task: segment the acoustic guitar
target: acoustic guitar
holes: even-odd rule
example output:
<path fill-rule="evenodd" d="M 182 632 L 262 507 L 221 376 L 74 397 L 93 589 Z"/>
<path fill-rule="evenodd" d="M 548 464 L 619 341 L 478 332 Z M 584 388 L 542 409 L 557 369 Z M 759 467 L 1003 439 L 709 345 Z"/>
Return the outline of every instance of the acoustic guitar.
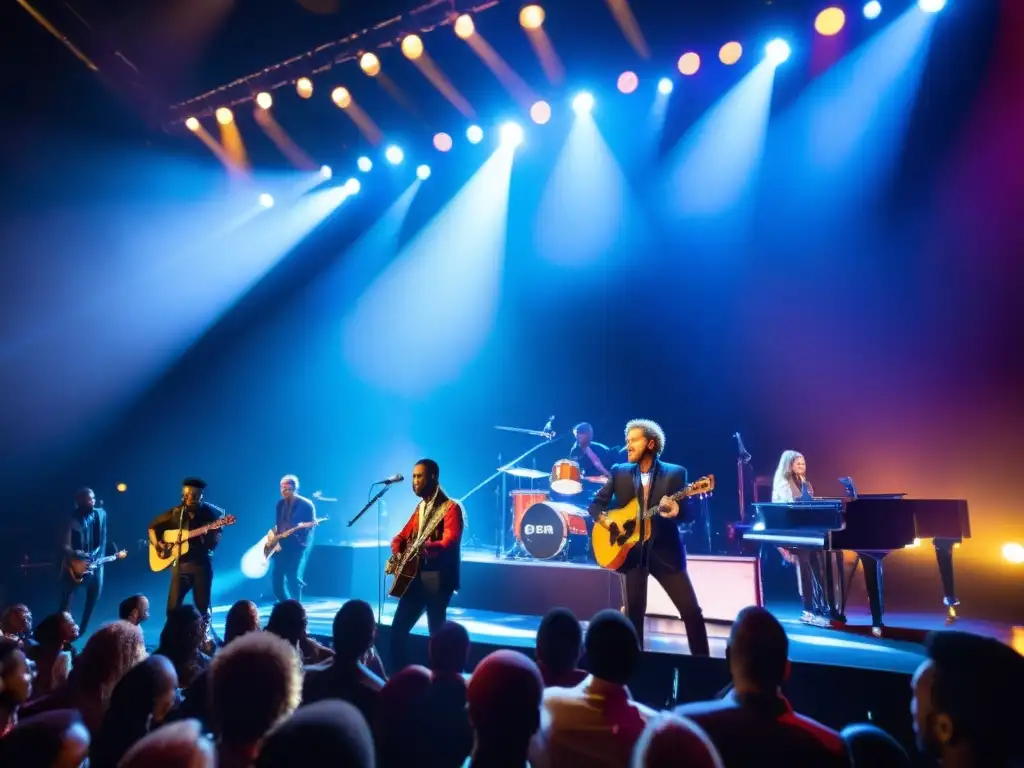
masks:
<path fill-rule="evenodd" d="M 444 518 L 449 502 L 445 502 L 435 511 L 415 539 L 411 542 L 401 551 L 392 555 L 385 566 L 385 574 L 395 576 L 388 595 L 399 598 L 406 592 L 409 586 L 418 574 L 420 562 L 420 555 L 426 542 Z"/>
<path fill-rule="evenodd" d="M 193 530 L 185 529 L 181 531 L 181 543 L 179 552 L 178 539 L 178 531 L 176 527 L 164 531 L 160 539 L 155 546 L 151 541 L 149 548 L 149 562 L 151 569 L 155 572 L 162 571 L 171 565 L 179 556 L 187 554 L 189 550 L 189 541 L 212 531 L 235 524 L 236 518 L 232 515 L 226 515 L 214 522 Z"/>
<path fill-rule="evenodd" d="M 612 570 L 617 570 L 622 567 L 633 547 L 640 543 L 640 519 L 649 520 L 660 512 L 657 505 L 641 512 L 638 499 L 633 499 L 621 509 L 608 510 L 609 528 L 599 524 L 594 525 L 592 533 L 592 545 L 595 558 L 601 567 Z M 709 475 L 700 478 L 669 497 L 677 502 L 689 497 L 710 495 L 714 489 L 714 475 Z M 646 524 L 643 528 L 643 543 L 651 538 L 651 526 Z"/>
<path fill-rule="evenodd" d="M 95 572 L 101 566 L 124 558 L 128 555 L 126 550 L 121 550 L 114 554 L 94 559 L 72 558 L 67 558 L 65 562 L 65 571 L 72 580 L 77 584 L 81 584 L 87 574 Z"/>

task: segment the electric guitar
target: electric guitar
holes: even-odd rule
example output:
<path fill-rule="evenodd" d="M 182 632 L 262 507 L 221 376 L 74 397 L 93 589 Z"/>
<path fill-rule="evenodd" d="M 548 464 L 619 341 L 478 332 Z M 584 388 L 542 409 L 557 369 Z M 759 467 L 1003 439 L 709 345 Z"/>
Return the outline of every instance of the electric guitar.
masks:
<path fill-rule="evenodd" d="M 177 527 L 164 531 L 159 541 L 155 545 L 150 541 L 149 554 L 149 562 L 152 571 L 158 572 L 167 568 L 180 556 L 185 555 L 189 550 L 189 541 L 212 531 L 235 524 L 236 518 L 232 515 L 226 515 L 214 522 L 193 530 L 185 529 L 181 531 L 181 543 L 179 552 Z"/>
<path fill-rule="evenodd" d="M 268 560 L 276 553 L 281 550 L 280 541 L 291 536 L 300 530 L 311 529 L 328 520 L 327 516 L 322 518 L 316 518 L 312 521 L 303 522 L 279 534 L 275 532 L 274 528 L 270 529 L 264 540 L 263 547 L 263 551 L 264 557 Z"/>
<path fill-rule="evenodd" d="M 81 584 L 87 574 L 95 572 L 101 566 L 124 558 L 128 555 L 126 550 L 121 550 L 114 554 L 94 559 L 68 557 L 65 562 L 65 571 L 72 580 L 77 584 Z"/>
<path fill-rule="evenodd" d="M 645 510 L 641 513 L 638 500 L 634 498 L 622 508 L 608 511 L 609 524 L 607 528 L 600 524 L 595 524 L 592 533 L 592 545 L 595 558 L 601 567 L 612 570 L 617 570 L 622 567 L 633 547 L 641 543 L 639 519 L 648 520 L 660 512 L 657 505 Z M 693 482 L 668 498 L 677 501 L 693 496 L 706 496 L 711 494 L 714 489 L 714 475 L 708 475 Z M 643 543 L 651 538 L 651 526 L 646 524 L 643 528 Z"/>

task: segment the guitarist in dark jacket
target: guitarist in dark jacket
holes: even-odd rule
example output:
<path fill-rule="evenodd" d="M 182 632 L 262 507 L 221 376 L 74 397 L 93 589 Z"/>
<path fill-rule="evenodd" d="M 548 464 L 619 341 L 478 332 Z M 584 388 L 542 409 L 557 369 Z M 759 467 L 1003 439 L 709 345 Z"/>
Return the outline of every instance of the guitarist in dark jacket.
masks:
<path fill-rule="evenodd" d="M 62 551 L 66 566 L 72 560 L 93 561 L 107 554 L 107 512 L 97 505 L 94 491 L 88 488 L 82 488 L 76 494 L 76 509 L 69 517 L 63 530 Z M 80 622 L 80 635 L 84 637 L 88 623 L 102 591 L 104 575 L 103 565 L 87 573 L 79 584 L 70 576 L 66 567 L 61 573 L 61 596 L 59 612 L 65 612 L 70 610 L 74 593 L 80 587 L 85 589 L 86 599 Z"/>
<path fill-rule="evenodd" d="M 625 610 L 636 630 L 642 646 L 647 599 L 648 574 L 656 578 L 679 612 L 686 628 L 691 655 L 709 655 L 707 633 L 699 603 L 686 570 L 685 550 L 678 526 L 681 520 L 679 503 L 669 497 L 685 487 L 685 468 L 658 460 L 665 446 L 665 434 L 658 424 L 649 420 L 632 420 L 626 426 L 625 434 L 628 463 L 611 466 L 611 477 L 598 493 L 588 510 L 597 524 L 607 527 L 611 524 L 605 513 L 609 508 L 620 509 L 636 498 L 641 512 L 656 505 L 660 513 L 639 525 L 651 525 L 651 537 L 645 544 L 633 548 L 619 571 Z"/>
<path fill-rule="evenodd" d="M 414 467 L 412 475 L 412 489 L 421 500 L 407 523 L 392 541 L 392 552 L 396 554 L 404 551 L 416 541 L 422 526 L 439 517 L 440 521 L 428 538 L 419 557 L 419 571 L 399 600 L 391 627 L 391 663 L 393 672 L 397 672 L 406 666 L 406 649 L 408 637 L 413 627 L 423 614 L 427 613 L 429 630 L 432 635 L 446 620 L 446 611 L 453 594 L 459 587 L 461 555 L 461 542 L 464 524 L 462 507 L 448 497 L 439 486 L 439 466 L 431 459 L 421 459 Z"/>

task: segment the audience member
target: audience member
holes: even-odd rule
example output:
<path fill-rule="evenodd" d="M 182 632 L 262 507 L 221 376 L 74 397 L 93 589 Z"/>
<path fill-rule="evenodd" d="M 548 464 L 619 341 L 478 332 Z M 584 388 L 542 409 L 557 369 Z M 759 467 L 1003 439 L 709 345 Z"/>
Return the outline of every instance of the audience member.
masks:
<path fill-rule="evenodd" d="M 435 680 L 439 678 L 454 677 L 462 678 L 463 672 L 468 660 L 470 645 L 470 639 L 468 633 L 464 627 L 456 622 L 446 621 L 430 636 L 428 650 L 430 667 Z"/>
<path fill-rule="evenodd" d="M 273 608 L 265 630 L 282 638 L 295 648 L 299 654 L 303 664 L 316 664 L 325 661 L 334 655 L 332 651 L 307 635 L 308 619 L 304 608 L 298 600 L 290 599 L 277 603 Z"/>
<path fill-rule="evenodd" d="M 248 633 L 226 645 L 215 657 L 210 669 L 209 692 L 211 715 L 218 741 L 218 763 L 221 768 L 248 768 L 255 758 L 260 741 L 267 732 L 297 707 L 301 699 L 302 673 L 300 662 L 291 645 L 273 633 Z"/>
<path fill-rule="evenodd" d="M 0 615 L 0 635 L 15 639 L 25 645 L 31 644 L 33 617 L 29 608 L 23 604 L 14 604 L 7 607 Z"/>
<path fill-rule="evenodd" d="M 254 602 L 247 600 L 239 600 L 233 604 L 226 615 L 224 644 L 226 644 L 239 637 L 248 633 L 260 630 L 260 620 L 258 608 Z"/>
<path fill-rule="evenodd" d="M 302 708 L 278 725 L 267 735 L 259 751 L 256 768 L 304 768 L 312 763 L 350 768 L 373 768 L 375 761 L 374 745 L 370 729 L 361 713 L 346 701 L 322 701 Z"/>
<path fill-rule="evenodd" d="M 419 762 L 424 746 L 432 736 L 424 716 L 426 697 L 431 685 L 431 675 L 428 669 L 417 665 L 410 665 L 391 677 L 380 691 L 375 719 L 372 725 L 377 749 L 378 764 L 383 768 L 405 768 Z"/>
<path fill-rule="evenodd" d="M 467 695 L 469 718 L 475 734 L 475 742 L 469 764 L 470 768 L 522 768 L 527 765 L 531 740 L 537 732 L 541 721 L 540 707 L 544 694 L 543 679 L 535 663 L 522 653 L 508 650 L 499 650 L 490 654 L 481 661 L 470 679 Z"/>
<path fill-rule="evenodd" d="M 167 725 L 151 732 L 129 749 L 118 768 L 217 768 L 214 748 L 209 739 L 205 737 L 198 722 L 187 720 Z"/>
<path fill-rule="evenodd" d="M 574 688 L 549 688 L 545 691 L 543 709 L 545 716 L 531 752 L 531 762 L 535 765 L 577 764 L 619 766 L 628 765 L 635 744 L 649 719 L 657 714 L 654 710 L 632 700 L 626 684 L 637 668 L 641 651 L 637 633 L 631 621 L 619 611 L 609 609 L 596 614 L 589 625 L 584 639 L 591 675 Z"/>
<path fill-rule="evenodd" d="M 634 750 L 631 768 L 671 768 L 675 766 L 685 766 L 689 768 L 723 768 L 723 762 L 707 734 L 693 721 L 667 713 L 649 721 Z"/>
<path fill-rule="evenodd" d="M 431 636 L 429 642 L 429 659 L 433 678 L 427 696 L 425 711 L 428 722 L 427 726 L 432 737 L 427 746 L 427 757 L 432 764 L 442 768 L 449 766 L 459 768 L 470 754 L 473 746 L 473 733 L 467 714 L 467 685 L 463 671 L 467 663 L 470 647 L 470 638 L 465 628 L 458 623 L 446 621 Z"/>
<path fill-rule="evenodd" d="M 150 606 L 148 598 L 144 595 L 140 594 L 135 594 L 123 600 L 119 606 L 119 619 L 135 625 L 140 625 L 150 618 Z"/>
<path fill-rule="evenodd" d="M 348 600 L 337 612 L 333 622 L 332 633 L 335 654 L 333 658 L 319 664 L 307 667 L 303 688 L 303 702 L 307 704 L 330 698 L 344 700 L 354 705 L 372 725 L 374 721 L 379 693 L 386 683 L 366 667 L 360 660 L 373 645 L 376 633 L 376 622 L 373 610 L 367 602 L 360 600 Z"/>
<path fill-rule="evenodd" d="M 727 649 L 727 656 L 733 684 L 732 690 L 722 699 L 683 705 L 675 712 L 693 720 L 707 732 L 720 754 L 726 768 L 743 768 L 778 764 L 826 766 L 849 766 L 849 759 L 844 742 L 838 733 L 808 717 L 795 713 L 780 689 L 789 674 L 788 639 L 781 624 L 771 613 L 761 607 L 747 607 L 740 612 L 732 628 Z"/>
<path fill-rule="evenodd" d="M 45 617 L 35 630 L 36 645 L 29 649 L 29 654 L 36 666 L 37 676 L 34 687 L 34 696 L 39 697 L 57 689 L 66 682 L 73 666 L 74 654 L 72 643 L 79 638 L 79 628 L 69 612 L 59 612 Z"/>
<path fill-rule="evenodd" d="M 108 708 L 99 731 L 94 737 L 90 751 L 90 768 L 115 768 L 131 746 L 164 721 L 175 703 L 178 680 L 173 666 L 167 658 L 155 654 L 133 667 L 121 680 L 113 690 Z"/>
<path fill-rule="evenodd" d="M 911 768 L 912 763 L 905 749 L 890 735 L 883 730 L 871 724 L 852 724 L 841 730 L 841 735 L 845 742 L 852 759 L 853 768 Z"/>
<path fill-rule="evenodd" d="M 576 616 L 566 608 L 554 608 L 547 613 L 542 620 L 538 629 L 536 639 L 536 657 L 538 666 L 541 671 L 546 687 L 573 687 L 580 684 L 587 676 L 588 672 L 577 668 L 582 650 L 582 629 Z"/>
<path fill-rule="evenodd" d="M 201 649 L 206 639 L 206 631 L 202 614 L 192 605 L 184 604 L 169 611 L 163 628 L 160 635 L 160 641 L 156 653 L 169 659 L 174 666 L 181 687 L 186 688 L 205 670 L 209 667 L 210 659 Z"/>
<path fill-rule="evenodd" d="M 994 639 L 963 632 L 941 631 L 931 633 L 926 640 L 927 658 L 917 669 L 912 680 L 913 695 L 911 712 L 918 745 L 922 752 L 938 761 L 945 768 L 1004 768 L 1024 758 L 1024 741 L 1016 729 L 1020 727 L 1022 708 L 1017 697 L 1024 688 L 1024 657 L 1008 646 Z"/>
<path fill-rule="evenodd" d="M 0 638 L 0 738 L 6 735 L 14 726 L 17 721 L 18 708 L 28 700 L 32 693 L 32 683 L 33 673 L 32 664 L 27 658 L 18 640 L 11 638 Z"/>
<path fill-rule="evenodd" d="M 90 743 L 89 734 L 78 713 L 72 710 L 58 710 L 44 713 L 23 720 L 0 741 L 0 765 L 21 768 L 79 768 L 87 757 Z"/>

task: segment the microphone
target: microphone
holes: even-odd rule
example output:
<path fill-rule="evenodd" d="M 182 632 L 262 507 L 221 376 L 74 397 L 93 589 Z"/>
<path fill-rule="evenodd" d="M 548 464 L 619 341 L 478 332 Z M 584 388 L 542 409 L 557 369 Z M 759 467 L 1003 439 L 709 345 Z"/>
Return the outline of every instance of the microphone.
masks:
<path fill-rule="evenodd" d="M 375 484 L 389 485 L 402 482 L 404 481 L 404 477 L 401 473 L 397 473 Z"/>

